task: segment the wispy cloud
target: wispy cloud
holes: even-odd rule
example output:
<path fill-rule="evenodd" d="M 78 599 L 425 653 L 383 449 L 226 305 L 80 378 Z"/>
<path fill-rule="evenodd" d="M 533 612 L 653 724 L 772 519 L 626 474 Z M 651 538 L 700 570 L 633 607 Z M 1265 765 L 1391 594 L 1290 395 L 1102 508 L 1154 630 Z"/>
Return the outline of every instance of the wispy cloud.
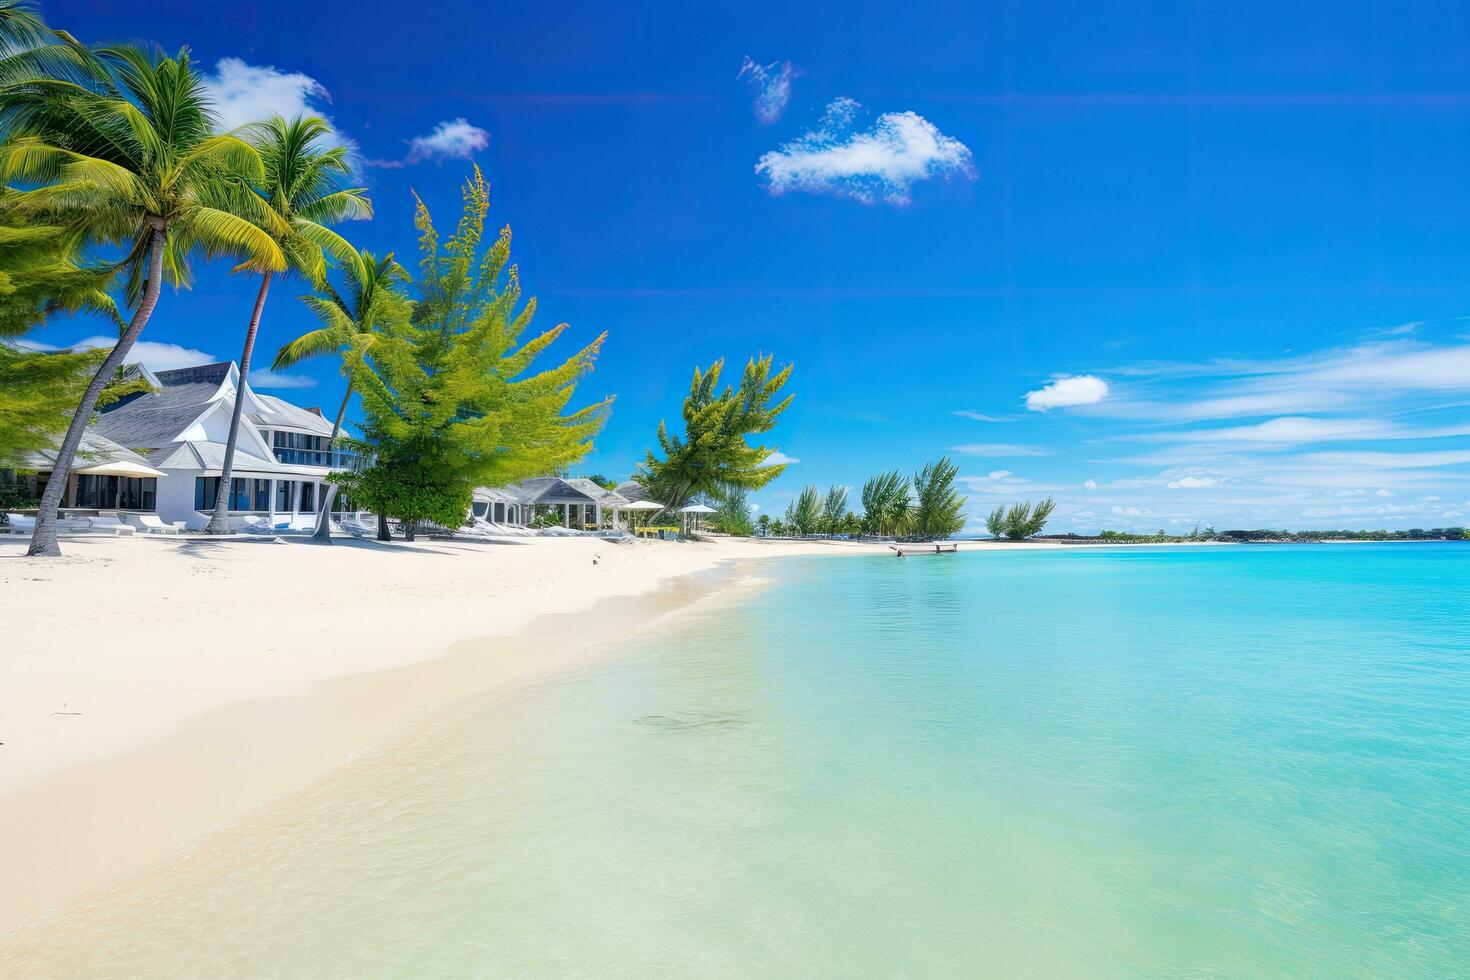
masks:
<path fill-rule="evenodd" d="M 790 100 L 793 80 L 801 74 L 789 61 L 761 64 L 756 62 L 747 55 L 743 60 L 737 79 L 745 79 L 755 93 L 754 110 L 757 119 L 764 124 L 771 124 L 779 120 Z"/>
<path fill-rule="evenodd" d="M 1184 422 L 1316 413 L 1334 413 L 1419 396 L 1470 393 L 1470 344 L 1432 345 L 1405 334 L 1301 356 L 1252 360 L 1223 360 L 1202 364 L 1142 364 L 1109 371 L 1132 379 L 1126 396 L 1111 399 L 1103 414 L 1119 417 Z"/>
<path fill-rule="evenodd" d="M 830 103 L 818 127 L 762 156 L 754 168 L 774 196 L 794 191 L 847 197 L 868 204 L 880 201 L 897 205 L 909 203 L 912 184 L 937 177 L 975 177 L 970 149 L 958 140 L 941 133 L 932 123 L 912 111 L 880 114 L 869 129 L 857 128 L 861 105 L 852 99 L 842 98 Z"/>
<path fill-rule="evenodd" d="M 761 464 L 767 466 L 788 465 L 800 463 L 799 458 L 789 456 L 779 450 L 769 455 Z"/>
<path fill-rule="evenodd" d="M 985 413 L 975 410 L 964 409 L 952 411 L 952 415 L 986 423 L 1000 423 L 1014 420 L 1014 417 L 998 416 Z"/>
<path fill-rule="evenodd" d="M 1036 412 L 1046 412 L 1053 409 L 1096 404 L 1108 396 L 1109 384 L 1101 378 L 1090 375 L 1060 377 L 1039 389 L 1028 392 L 1025 396 L 1026 408 Z"/>
<path fill-rule="evenodd" d="M 1012 457 L 1030 457 L 1051 455 L 1052 451 L 1044 447 L 1029 445 L 1002 443 L 969 443 L 950 447 L 951 452 L 966 455 Z"/>
<path fill-rule="evenodd" d="M 439 122 L 428 134 L 417 136 L 408 141 L 408 152 L 403 158 L 391 159 L 371 159 L 364 162 L 369 166 L 385 169 L 400 169 L 409 165 L 432 160 L 439 161 L 450 159 L 469 160 L 478 152 L 487 148 L 490 142 L 490 135 L 488 131 L 472 124 L 464 117 Z"/>
<path fill-rule="evenodd" d="M 125 359 L 125 364 L 141 364 L 154 371 L 170 370 L 214 363 L 223 360 L 206 352 L 173 343 L 139 340 L 130 349 Z M 282 374 L 265 369 L 256 369 L 251 372 L 249 382 L 253 388 L 302 388 L 315 386 L 317 382 L 309 376 Z M 105 349 L 115 346 L 118 338 L 98 335 L 84 338 L 64 348 L 30 340 L 19 340 L 16 345 L 26 349 L 40 351 Z"/>

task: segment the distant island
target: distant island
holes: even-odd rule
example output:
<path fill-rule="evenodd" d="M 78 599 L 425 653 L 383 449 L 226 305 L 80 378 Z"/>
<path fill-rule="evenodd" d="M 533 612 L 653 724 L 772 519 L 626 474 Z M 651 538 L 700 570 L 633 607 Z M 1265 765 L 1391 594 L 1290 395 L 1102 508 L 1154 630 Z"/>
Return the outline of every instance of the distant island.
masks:
<path fill-rule="evenodd" d="M 1309 530 L 1295 531 L 1266 529 L 1217 531 L 1211 527 L 1181 535 L 1171 535 L 1162 530 L 1152 535 L 1106 530 L 1094 535 L 1071 533 L 1043 535 L 1036 536 L 1033 540 L 1075 543 L 1177 543 L 1200 542 L 1242 543 L 1302 543 L 1344 541 L 1457 541 L 1470 540 L 1470 529 L 1459 527 L 1426 529 L 1386 530 Z"/>

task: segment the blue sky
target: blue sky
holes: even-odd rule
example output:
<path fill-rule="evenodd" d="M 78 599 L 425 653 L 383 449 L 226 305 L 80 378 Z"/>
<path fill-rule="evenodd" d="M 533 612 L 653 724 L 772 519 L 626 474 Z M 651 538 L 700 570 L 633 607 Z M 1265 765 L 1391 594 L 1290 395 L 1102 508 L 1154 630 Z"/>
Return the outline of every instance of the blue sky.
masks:
<path fill-rule="evenodd" d="M 311 108 L 325 115 L 358 155 L 378 216 L 342 229 L 362 245 L 412 258 L 411 188 L 450 226 L 457 215 L 459 183 L 474 158 L 492 181 L 492 222 L 512 224 L 523 284 L 540 299 L 539 324 L 571 323 L 564 350 L 608 330 L 606 349 L 585 395 L 618 394 L 614 416 L 582 471 L 628 476 L 663 417 L 675 418 L 694 364 L 768 351 L 794 364 L 795 402 L 775 434 L 792 467 L 755 500 L 773 513 L 805 483 L 858 485 L 875 471 L 955 455 L 975 516 L 1002 500 L 1056 496 L 1054 529 L 1234 527 L 1404 527 L 1470 523 L 1470 35 L 1470 11 L 1456 3 L 900 4 L 416 4 L 359 3 L 329 23 L 290 4 L 114 3 L 46 3 L 47 18 L 89 42 L 146 38 L 191 50 L 215 74 L 226 117 Z M 255 287 L 217 268 L 159 306 L 142 352 L 156 363 L 237 355 Z M 263 358 L 309 323 L 285 287 L 272 293 L 259 340 Z M 295 372 L 277 392 L 306 405 L 334 405 L 343 384 L 327 364 Z M 97 331 L 90 323 L 58 324 L 35 339 L 65 345 Z"/>

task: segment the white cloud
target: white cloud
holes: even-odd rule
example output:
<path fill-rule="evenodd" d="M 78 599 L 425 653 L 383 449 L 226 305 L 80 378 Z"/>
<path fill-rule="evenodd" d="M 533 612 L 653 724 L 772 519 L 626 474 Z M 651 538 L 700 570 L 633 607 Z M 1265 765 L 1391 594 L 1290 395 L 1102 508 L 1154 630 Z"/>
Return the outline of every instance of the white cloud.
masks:
<path fill-rule="evenodd" d="M 1091 375 L 1063 376 L 1037 390 L 1029 392 L 1025 395 L 1026 406 L 1030 411 L 1045 412 L 1055 408 L 1073 407 L 1098 403 L 1108 396 L 1109 384 L 1101 378 Z"/>
<path fill-rule="evenodd" d="M 1051 451 L 1041 447 L 1025 445 L 1001 443 L 970 443 L 951 447 L 951 452 L 967 455 L 1023 457 L 1030 457 L 1051 455 Z"/>
<path fill-rule="evenodd" d="M 1092 479 L 1086 479 L 1083 484 L 1083 488 L 1087 490 L 1092 491 L 1099 489 L 1098 483 Z"/>
<path fill-rule="evenodd" d="M 1215 478 L 1208 477 L 1184 476 L 1167 483 L 1167 489 L 1198 489 L 1212 487 L 1218 485 L 1221 481 Z"/>
<path fill-rule="evenodd" d="M 153 370 L 168 370 L 214 363 L 217 359 L 205 352 L 175 344 L 143 340 L 136 341 L 124 359 L 127 364 L 142 364 Z M 74 350 L 87 350 L 113 347 L 117 342 L 117 337 L 93 336 L 82 339 L 71 346 Z"/>
<path fill-rule="evenodd" d="M 491 135 L 485 130 L 471 124 L 462 116 L 451 120 L 440 121 L 428 135 L 415 137 L 410 141 L 408 162 L 418 162 L 428 159 L 470 159 L 475 152 L 488 148 Z"/>
<path fill-rule="evenodd" d="M 772 453 L 763 461 L 762 465 L 768 466 L 787 465 L 796 464 L 800 462 L 799 458 L 789 456 L 779 450 Z"/>
<path fill-rule="evenodd" d="M 222 132 L 266 119 L 274 113 L 288 119 L 303 115 L 322 117 L 330 126 L 331 120 L 318 103 L 331 101 L 329 93 L 320 82 L 303 73 L 282 71 L 272 66 L 253 66 L 239 58 L 227 57 L 217 61 L 214 75 L 203 75 L 204 88 L 211 100 Z M 352 142 L 336 132 L 334 127 L 332 136 L 326 140 L 329 144 L 353 148 Z"/>
<path fill-rule="evenodd" d="M 746 55 L 736 79 L 746 79 L 755 93 L 754 110 L 757 119 L 765 125 L 778 121 L 790 101 L 792 80 L 800 74 L 789 61 L 761 65 Z"/>
<path fill-rule="evenodd" d="M 841 98 L 831 103 L 817 128 L 761 157 L 754 172 L 765 177 L 769 191 L 776 196 L 793 190 L 838 195 L 871 204 L 879 200 L 892 204 L 907 204 L 913 183 L 935 177 L 974 176 L 971 152 L 963 143 L 940 132 L 933 124 L 912 111 L 880 114 L 870 129 L 858 130 L 853 126 L 861 106 L 853 99 Z"/>

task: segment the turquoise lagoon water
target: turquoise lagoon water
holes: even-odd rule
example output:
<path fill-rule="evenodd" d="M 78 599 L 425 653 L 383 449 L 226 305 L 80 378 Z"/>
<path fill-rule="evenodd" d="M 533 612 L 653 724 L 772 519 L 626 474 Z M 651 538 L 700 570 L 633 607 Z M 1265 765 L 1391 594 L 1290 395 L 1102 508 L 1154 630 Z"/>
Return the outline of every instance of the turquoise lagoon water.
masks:
<path fill-rule="evenodd" d="M 59 922 L 13 971 L 182 976 L 1184 976 L 1454 976 L 1470 970 L 1470 546 L 1393 544 L 964 554 L 956 557 L 797 559 L 757 567 L 773 583 L 700 605 L 639 641 L 640 651 L 515 693 L 468 702 L 418 737 L 224 833 L 202 850 Z"/>

